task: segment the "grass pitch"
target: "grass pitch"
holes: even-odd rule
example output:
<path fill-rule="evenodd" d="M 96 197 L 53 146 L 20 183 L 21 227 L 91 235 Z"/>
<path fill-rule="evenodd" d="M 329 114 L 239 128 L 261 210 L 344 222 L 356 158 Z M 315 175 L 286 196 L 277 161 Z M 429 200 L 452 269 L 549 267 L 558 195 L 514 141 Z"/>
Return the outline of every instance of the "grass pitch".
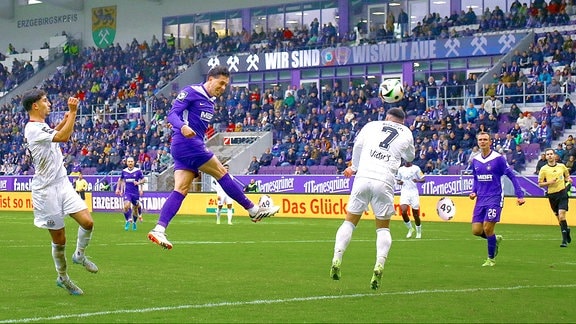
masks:
<path fill-rule="evenodd" d="M 393 241 L 380 290 L 372 291 L 369 284 L 375 259 L 375 236 L 373 220 L 361 220 L 343 260 L 341 281 L 329 279 L 334 237 L 341 220 L 272 218 L 254 225 L 245 217 L 234 218 L 234 225 L 215 225 L 215 217 L 177 216 L 168 229 L 168 237 L 175 246 L 169 252 L 147 241 L 146 234 L 155 224 L 158 215 L 147 215 L 136 231 L 125 231 L 121 213 L 95 213 L 95 232 L 87 253 L 100 268 L 99 274 L 92 274 L 70 261 L 75 246 L 77 226 L 70 218 L 67 222 L 69 276 L 86 292 L 84 296 L 71 296 L 55 285 L 56 274 L 52 260 L 48 233 L 33 226 L 31 213 L 15 213 L 0 214 L 0 249 L 2 264 L 0 275 L 0 323 L 15 322 L 283 322 L 434 322 L 438 323 L 459 322 L 535 322 L 562 323 L 575 321 L 576 291 L 576 246 L 560 249 L 560 230 L 554 226 L 497 225 L 497 233 L 505 236 L 494 268 L 480 267 L 486 257 L 486 242 L 470 235 L 470 223 L 424 223 L 422 240 L 405 239 L 406 229 L 400 220 L 393 221 L 391 227 Z"/>

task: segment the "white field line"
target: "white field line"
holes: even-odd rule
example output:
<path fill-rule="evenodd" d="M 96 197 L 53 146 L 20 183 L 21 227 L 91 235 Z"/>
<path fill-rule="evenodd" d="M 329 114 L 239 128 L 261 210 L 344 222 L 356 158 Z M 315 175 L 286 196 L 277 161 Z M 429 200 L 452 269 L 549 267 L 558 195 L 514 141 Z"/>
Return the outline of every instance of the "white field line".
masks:
<path fill-rule="evenodd" d="M 155 307 L 136 309 L 125 309 L 94 312 L 40 317 L 36 317 L 16 319 L 10 319 L 0 320 L 0 323 L 20 323 L 52 321 L 56 321 L 66 319 L 78 319 L 101 316 L 124 314 L 146 313 L 157 312 L 167 312 L 175 310 L 192 309 L 205 309 L 222 307 L 270 304 L 275 304 L 323 300 L 350 299 L 372 297 L 402 295 L 441 294 L 460 293 L 469 293 L 489 291 L 509 291 L 527 289 L 571 289 L 576 288 L 576 284 L 568 284 L 566 285 L 527 285 L 507 287 L 487 287 L 460 289 L 440 289 L 390 292 L 341 295 L 332 295 L 301 297 L 290 298 L 246 301 L 226 302 L 198 304 L 192 304 L 176 306 Z"/>
<path fill-rule="evenodd" d="M 236 245 L 241 244 L 298 244 L 321 243 L 334 243 L 333 239 L 327 240 L 293 240 L 275 241 L 271 240 L 251 241 L 170 241 L 175 245 L 207 245 L 232 244 Z M 19 240 L 0 240 L 0 249 L 5 248 L 45 248 L 46 244 L 23 245 Z M 393 242 L 415 242 L 413 243 L 432 241 L 456 241 L 460 242 L 465 241 L 478 241 L 483 239 L 472 237 L 464 239 L 444 239 L 440 238 L 430 239 L 394 239 Z M 103 243 L 91 243 L 90 247 L 99 246 L 133 246 L 148 245 L 153 244 L 144 238 L 142 240 L 131 242 Z M 506 238 L 506 241 L 524 241 L 528 240 L 535 241 L 557 241 L 557 238 L 534 238 L 532 235 L 530 238 L 518 236 L 517 238 L 511 239 Z M 354 239 L 353 242 L 366 242 L 373 243 L 374 239 Z"/>

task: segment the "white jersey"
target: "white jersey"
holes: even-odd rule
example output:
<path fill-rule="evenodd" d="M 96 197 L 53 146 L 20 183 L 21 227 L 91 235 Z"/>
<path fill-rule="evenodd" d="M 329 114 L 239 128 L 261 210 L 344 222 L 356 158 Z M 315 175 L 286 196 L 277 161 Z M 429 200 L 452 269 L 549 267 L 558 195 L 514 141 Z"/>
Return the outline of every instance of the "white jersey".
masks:
<path fill-rule="evenodd" d="M 356 176 L 388 181 L 393 183 L 402 159 L 409 162 L 413 161 L 415 154 L 413 135 L 409 128 L 402 124 L 390 121 L 373 121 L 366 124 L 361 130 L 354 143 L 352 162 L 352 170 L 356 171 Z"/>
<path fill-rule="evenodd" d="M 228 196 L 228 195 L 221 186 L 215 178 L 212 178 L 212 189 L 215 190 L 218 198 L 217 204 L 220 206 L 225 205 L 232 204 L 233 202 L 232 198 Z"/>
<path fill-rule="evenodd" d="M 67 172 L 63 164 L 63 156 L 58 142 L 51 142 L 58 131 L 49 127 L 49 125 L 43 122 L 28 122 L 25 127 L 24 133 L 32 159 L 32 161 L 35 171 L 31 185 L 32 190 L 42 189 L 55 183 L 61 179 L 67 177 Z"/>
<path fill-rule="evenodd" d="M 412 180 L 421 180 L 424 178 L 424 174 L 418 166 L 413 164 L 409 167 L 403 166 L 399 167 L 396 179 L 403 182 L 401 190 L 401 195 L 408 194 L 414 194 L 418 195 L 418 189 L 416 183 Z"/>

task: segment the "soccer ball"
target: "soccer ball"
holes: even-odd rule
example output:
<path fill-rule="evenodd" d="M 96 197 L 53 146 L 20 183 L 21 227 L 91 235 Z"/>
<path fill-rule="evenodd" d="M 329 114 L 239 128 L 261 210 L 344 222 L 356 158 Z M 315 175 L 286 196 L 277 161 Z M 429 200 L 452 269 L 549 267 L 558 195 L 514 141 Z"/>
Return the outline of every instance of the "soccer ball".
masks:
<path fill-rule="evenodd" d="M 448 197 L 442 197 L 438 202 L 436 208 L 438 215 L 442 220 L 447 221 L 451 220 L 455 215 L 456 213 L 456 208 L 454 202 Z"/>
<path fill-rule="evenodd" d="M 395 103 L 399 101 L 403 98 L 404 94 L 404 90 L 400 80 L 396 79 L 387 79 L 381 83 L 379 90 L 379 95 L 382 100 L 387 103 Z"/>
<path fill-rule="evenodd" d="M 266 208 L 274 206 L 272 199 L 269 195 L 265 194 L 266 195 L 262 195 L 259 199 L 258 206 L 264 208 Z"/>

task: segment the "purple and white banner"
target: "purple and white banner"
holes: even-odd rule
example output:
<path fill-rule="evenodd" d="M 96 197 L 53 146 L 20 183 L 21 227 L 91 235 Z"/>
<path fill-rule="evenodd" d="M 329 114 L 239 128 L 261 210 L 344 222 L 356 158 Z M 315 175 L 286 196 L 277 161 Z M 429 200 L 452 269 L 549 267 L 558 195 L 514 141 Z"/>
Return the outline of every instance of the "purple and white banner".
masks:
<path fill-rule="evenodd" d="M 245 184 L 249 183 L 251 179 L 255 179 L 261 192 L 276 193 L 322 194 L 331 193 L 348 194 L 351 190 L 354 179 L 336 175 L 309 175 L 305 176 L 299 175 L 234 175 L 236 179 Z M 446 175 L 426 175 L 426 182 L 418 185 L 420 195 L 467 195 L 471 192 L 473 184 L 472 176 Z M 0 191 L 30 191 L 31 176 L 1 176 L 0 181 Z M 537 176 L 531 175 L 523 177 L 516 177 L 526 196 L 540 197 L 544 196 L 544 190 L 537 185 Z M 115 184 L 120 176 L 89 176 L 85 177 L 89 185 L 89 191 L 94 192 L 103 191 L 103 180 L 110 184 Z M 513 189 L 509 180 L 503 176 L 505 195 L 513 196 Z M 395 191 L 399 193 L 401 187 L 397 186 Z M 76 177 L 70 177 L 71 184 Z"/>
<path fill-rule="evenodd" d="M 313 175 L 304 176 L 300 175 L 235 175 L 234 177 L 246 185 L 253 178 L 259 186 L 260 192 L 277 193 L 309 193 L 313 194 L 334 193 L 348 194 L 351 190 L 354 178 L 347 178 L 343 176 Z M 456 175 L 426 175 L 426 182 L 418 185 L 419 191 L 421 195 L 467 195 L 471 192 L 473 184 L 473 179 L 471 175 L 462 176 Z M 526 196 L 540 197 L 544 196 L 544 190 L 537 185 L 537 176 L 532 175 L 524 177 L 516 177 Z M 504 188 L 506 195 L 513 195 L 513 189 L 510 181 L 505 177 L 503 177 Z M 395 187 L 396 194 L 400 192 L 400 186 Z"/>
<path fill-rule="evenodd" d="M 0 191 L 31 191 L 30 187 L 31 187 L 32 176 L 0 176 Z M 117 182 L 120 176 L 94 176 L 86 175 L 83 177 L 88 183 L 88 191 L 102 191 L 105 183 L 112 184 Z M 73 176 L 69 176 L 71 184 L 77 177 Z"/>

